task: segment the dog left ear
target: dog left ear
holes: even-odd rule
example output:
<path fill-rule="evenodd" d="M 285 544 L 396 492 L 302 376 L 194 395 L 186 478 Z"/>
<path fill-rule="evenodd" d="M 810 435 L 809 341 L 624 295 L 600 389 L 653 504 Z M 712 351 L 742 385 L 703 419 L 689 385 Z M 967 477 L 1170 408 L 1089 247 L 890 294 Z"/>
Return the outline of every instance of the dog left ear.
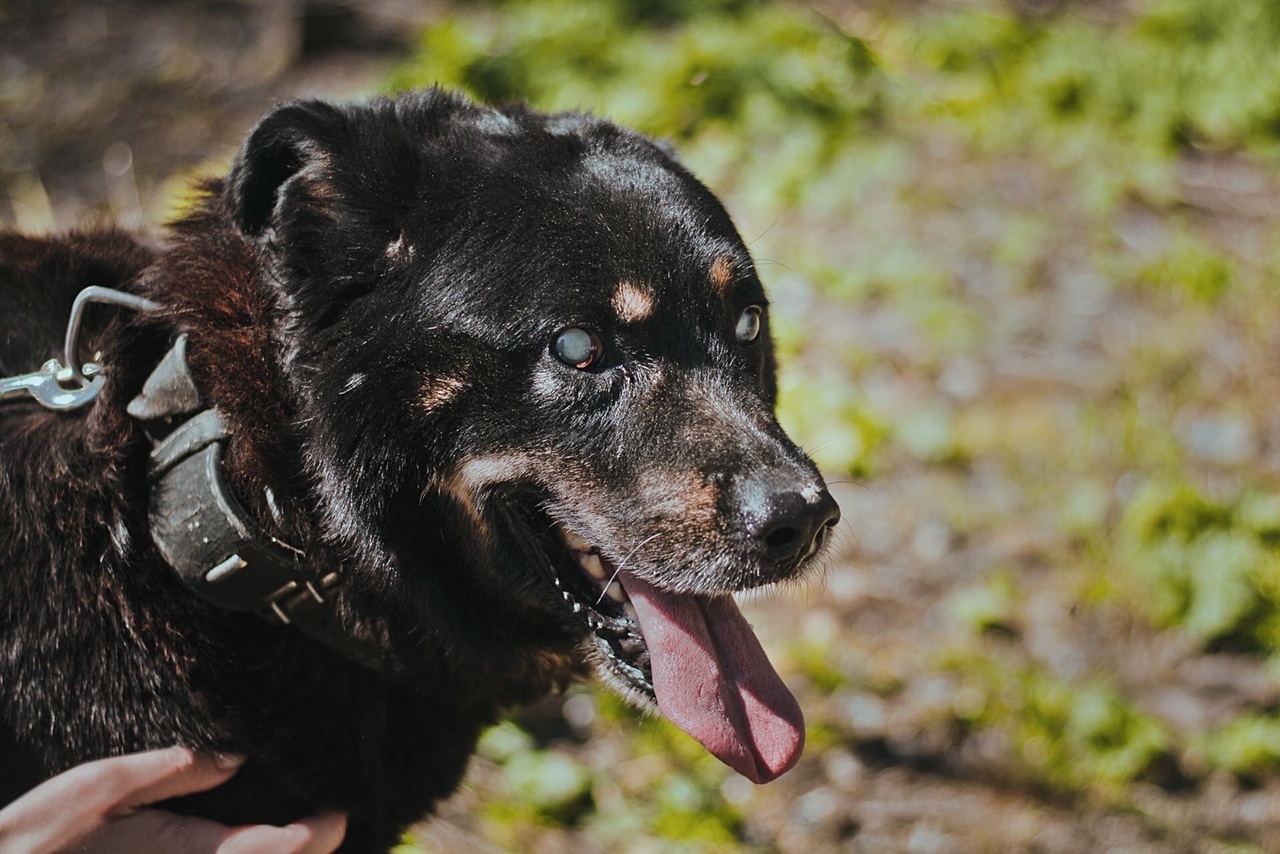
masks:
<path fill-rule="evenodd" d="M 331 105 L 316 100 L 286 105 L 267 115 L 251 132 L 233 164 L 228 183 L 228 200 L 235 223 L 246 236 L 259 237 L 278 215 L 279 204 L 286 192 L 288 184 L 312 165 L 323 160 L 337 132 L 345 122 L 344 113 Z"/>

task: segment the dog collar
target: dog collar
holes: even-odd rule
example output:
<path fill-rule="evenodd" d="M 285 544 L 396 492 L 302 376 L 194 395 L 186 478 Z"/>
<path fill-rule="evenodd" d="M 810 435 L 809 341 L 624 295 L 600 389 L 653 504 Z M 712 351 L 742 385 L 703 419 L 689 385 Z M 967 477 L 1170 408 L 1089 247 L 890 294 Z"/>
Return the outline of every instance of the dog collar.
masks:
<path fill-rule="evenodd" d="M 186 588 L 223 610 L 253 613 L 274 624 L 291 625 L 356 662 L 373 669 L 387 670 L 388 664 L 375 648 L 345 631 L 333 612 L 333 594 L 344 579 L 341 567 L 314 579 L 305 569 L 305 552 L 261 531 L 230 490 L 223 475 L 223 454 L 231 433 L 221 412 L 204 404 L 189 371 L 185 357 L 186 335 L 181 335 L 148 378 L 141 393 L 128 404 L 127 412 L 142 425 L 153 443 L 148 472 L 150 532 L 155 545 Z"/>

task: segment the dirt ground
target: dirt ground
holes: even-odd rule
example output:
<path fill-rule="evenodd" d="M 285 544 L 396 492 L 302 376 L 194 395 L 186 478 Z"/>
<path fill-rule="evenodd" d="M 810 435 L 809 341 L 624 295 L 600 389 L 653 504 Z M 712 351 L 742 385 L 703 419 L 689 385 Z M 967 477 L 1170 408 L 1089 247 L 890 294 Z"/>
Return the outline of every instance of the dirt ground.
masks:
<path fill-rule="evenodd" d="M 835 734 L 779 782 L 758 789 L 726 781 L 724 794 L 745 816 L 745 847 L 784 852 L 1141 852 L 1280 851 L 1280 782 L 1273 777 L 1244 781 L 1222 772 L 1191 781 L 1180 766 L 1136 787 L 1137 796 L 1113 808 L 1049 793 L 1021 778 L 996 735 L 957 729 L 955 710 L 966 687 L 933 661 L 954 630 L 946 608 L 990 566 L 1009 566 L 1029 588 L 1014 644 L 1068 676 L 1104 666 L 1155 714 L 1192 722 L 1277 704 L 1276 685 L 1254 658 L 1225 650 L 1208 654 L 1143 628 L 1122 612 L 1073 608 L 1081 596 L 1073 576 L 1054 571 L 1065 554 L 1088 560 L 1043 513 L 1054 501 L 1054 469 L 1038 470 L 1034 449 L 1060 441 L 1060 429 L 1133 382 L 1131 354 L 1200 335 L 1189 349 L 1219 372 L 1204 397 L 1226 399 L 1245 386 L 1255 400 L 1280 401 L 1280 390 L 1264 359 L 1280 349 L 1276 334 L 1247 344 L 1255 330 L 1238 316 L 1170 315 L 1082 276 L 1046 275 L 1043 290 L 1014 293 L 975 274 L 962 299 L 996 331 L 964 357 L 922 360 L 892 306 L 811 306 L 815 334 L 858 340 L 864 358 L 885 366 L 864 383 L 886 410 L 935 397 L 1027 437 L 1029 453 L 1016 461 L 996 454 L 958 467 L 898 453 L 869 480 L 835 485 L 845 519 L 822 583 L 750 605 L 750 616 L 771 650 L 800 635 L 837 651 L 843 668 L 863 676 L 828 693 L 798 679 L 805 714 Z M 301 96 L 346 97 L 375 89 L 433 7 L 405 0 L 379 0 L 356 7 L 334 2 L 77 3 L 5 3 L 0 37 L 0 221 L 28 228 L 67 227 L 105 214 L 152 230 L 191 171 L 225 161 L 256 117 L 273 102 Z M 1276 177 L 1247 162 L 1224 158 L 1188 163 L 1179 178 L 1204 217 L 1246 252 L 1252 230 L 1280 216 Z M 1053 192 L 1015 162 L 995 175 L 968 169 L 943 147 L 916 168 L 941 196 L 1017 195 L 1028 206 L 1054 206 Z M 477 817 L 486 792 L 499 786 L 497 765 L 480 758 L 466 787 L 419 836 L 426 851 L 493 850 Z M 1243 436 L 1214 421 L 1184 425 L 1210 467 L 1234 456 L 1275 473 L 1280 467 L 1280 417 Z M 563 746 L 583 763 L 621 776 L 643 773 L 644 757 L 627 756 L 624 736 L 586 720 Z M 520 851 L 589 852 L 611 850 L 592 835 L 545 826 L 522 842 Z M 1137 210 L 1121 238 L 1140 247 L 1151 225 Z M 1122 474 L 1100 486 L 1107 493 L 1130 488 Z M 563 697 L 532 715 L 562 716 Z M 1063 234 L 1062 264 L 1069 267 L 1071 234 Z M 973 210 L 953 210 L 937 216 L 972 216 Z M 799 220 L 789 228 L 823 228 Z M 1040 476 L 1039 493 L 1024 487 Z"/>
<path fill-rule="evenodd" d="M 308 97 L 355 98 L 373 92 L 435 7 L 429 2 L 386 0 L 357 4 L 308 0 L 233 0 L 174 4 L 141 0 L 88 4 L 68 0 L 40 3 L 21 0 L 4 5 L 0 32 L 0 191 L 11 203 L 3 218 L 23 224 L 69 227 L 103 214 L 152 229 L 165 217 L 164 205 L 174 200 L 171 182 L 189 180 L 191 169 L 227 161 L 253 122 L 276 102 Z"/>

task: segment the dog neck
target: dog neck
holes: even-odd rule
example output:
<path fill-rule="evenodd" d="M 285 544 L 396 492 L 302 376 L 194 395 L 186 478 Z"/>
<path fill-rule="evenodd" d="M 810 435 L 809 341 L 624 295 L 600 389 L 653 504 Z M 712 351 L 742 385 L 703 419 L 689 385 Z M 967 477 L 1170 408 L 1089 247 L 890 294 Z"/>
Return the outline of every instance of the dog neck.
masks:
<path fill-rule="evenodd" d="M 157 453 L 168 438 L 175 437 L 164 461 L 151 457 L 148 487 L 149 514 L 158 549 L 188 589 L 227 611 L 253 611 L 271 623 L 286 623 L 365 667 L 399 678 L 407 667 L 386 620 L 344 584 L 358 556 L 324 534 L 322 516 L 309 500 L 293 414 L 295 405 L 278 365 L 278 348 L 272 331 L 281 311 L 254 249 L 234 231 L 222 201 L 222 182 L 210 181 L 200 188 L 202 197 L 183 217 L 170 224 L 164 249 L 138 280 L 138 290 L 164 307 L 152 315 L 138 317 L 138 333 L 173 342 L 130 407 L 134 422 L 144 429 Z M 184 490 L 202 494 L 201 517 L 174 523 L 192 508 L 167 507 L 168 521 L 158 511 L 156 500 L 181 503 Z M 219 527 L 228 552 L 215 558 L 204 543 L 211 525 Z M 244 569 L 231 560 L 233 554 L 246 562 Z"/>

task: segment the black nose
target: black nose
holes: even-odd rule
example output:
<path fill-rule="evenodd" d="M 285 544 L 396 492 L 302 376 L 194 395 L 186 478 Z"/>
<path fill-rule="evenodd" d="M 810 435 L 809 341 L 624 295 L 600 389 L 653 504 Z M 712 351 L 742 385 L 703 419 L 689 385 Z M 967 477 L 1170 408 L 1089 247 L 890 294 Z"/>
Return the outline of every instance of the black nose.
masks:
<path fill-rule="evenodd" d="M 839 521 L 840 511 L 838 505 L 825 488 L 819 485 L 811 485 L 799 490 L 789 489 L 767 492 L 746 506 L 746 527 L 749 534 L 763 552 L 766 558 L 780 568 L 791 568 L 817 551 L 822 545 L 828 532 Z"/>

